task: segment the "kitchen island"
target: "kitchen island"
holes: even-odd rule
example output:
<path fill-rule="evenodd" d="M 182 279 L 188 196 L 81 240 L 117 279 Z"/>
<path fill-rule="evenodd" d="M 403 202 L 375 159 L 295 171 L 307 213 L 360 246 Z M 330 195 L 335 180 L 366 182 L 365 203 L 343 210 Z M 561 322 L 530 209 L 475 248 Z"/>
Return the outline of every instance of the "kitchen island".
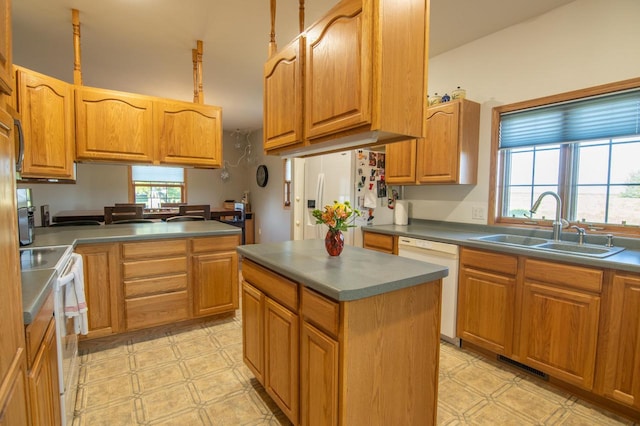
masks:
<path fill-rule="evenodd" d="M 320 239 L 237 247 L 238 252 L 244 257 L 242 268 L 243 357 L 246 364 L 273 399 L 294 424 L 430 425 L 436 423 L 440 322 L 441 280 L 449 272 L 445 267 L 348 246 L 338 258 L 328 256 Z"/>

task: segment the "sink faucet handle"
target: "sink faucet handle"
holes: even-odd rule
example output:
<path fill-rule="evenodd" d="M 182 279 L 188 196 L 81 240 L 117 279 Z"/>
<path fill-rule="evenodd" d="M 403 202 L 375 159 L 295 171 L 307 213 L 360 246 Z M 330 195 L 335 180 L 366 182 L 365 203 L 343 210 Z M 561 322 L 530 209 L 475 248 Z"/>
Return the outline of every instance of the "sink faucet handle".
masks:
<path fill-rule="evenodd" d="M 585 235 L 586 233 L 585 229 L 577 226 L 578 225 L 574 225 L 570 227 L 573 229 L 577 229 L 576 230 L 579 235 Z"/>
<path fill-rule="evenodd" d="M 571 228 L 576 230 L 578 235 L 578 244 L 584 244 L 584 239 L 586 232 L 584 228 L 579 227 L 575 225 L 574 224 Z"/>
<path fill-rule="evenodd" d="M 613 234 L 607 234 L 606 236 L 607 240 L 605 246 L 608 247 L 613 247 Z"/>

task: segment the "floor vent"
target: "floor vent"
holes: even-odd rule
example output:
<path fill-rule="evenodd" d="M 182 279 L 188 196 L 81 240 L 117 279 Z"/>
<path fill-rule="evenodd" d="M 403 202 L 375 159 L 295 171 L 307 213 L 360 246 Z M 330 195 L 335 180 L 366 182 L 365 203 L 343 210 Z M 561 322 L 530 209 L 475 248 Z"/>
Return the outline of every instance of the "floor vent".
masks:
<path fill-rule="evenodd" d="M 548 375 L 538 370 L 508 358 L 498 354 L 498 360 L 506 363 L 535 376 L 544 380 L 548 380 Z"/>

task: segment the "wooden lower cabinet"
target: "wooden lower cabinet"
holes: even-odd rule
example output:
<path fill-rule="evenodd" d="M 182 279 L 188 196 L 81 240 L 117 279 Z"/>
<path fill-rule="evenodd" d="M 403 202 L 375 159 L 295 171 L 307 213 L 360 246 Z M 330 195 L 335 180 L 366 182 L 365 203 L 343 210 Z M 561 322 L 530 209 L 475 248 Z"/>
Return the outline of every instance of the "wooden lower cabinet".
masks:
<path fill-rule="evenodd" d="M 562 380 L 588 390 L 593 388 L 600 308 L 600 295 L 603 279 L 603 271 L 574 265 L 569 265 L 527 258 L 524 262 L 524 276 L 522 288 L 522 307 L 519 316 L 521 325 L 519 331 L 520 348 L 518 353 L 520 361 Z"/>
<path fill-rule="evenodd" d="M 32 422 L 33 425 L 61 425 L 61 413 L 58 372 L 58 358 L 56 342 L 56 332 L 55 319 L 51 317 L 43 340 L 28 373 L 30 402 Z"/>
<path fill-rule="evenodd" d="M 238 256 L 235 250 L 239 242 L 239 236 L 191 239 L 191 261 L 193 302 L 193 315 L 197 317 L 216 314 L 233 310 L 239 308 L 238 271 Z"/>
<path fill-rule="evenodd" d="M 463 248 L 461 254 L 458 305 L 458 335 L 461 339 L 494 353 L 501 354 L 546 373 L 553 377 L 586 390 L 593 390 L 600 311 L 600 304 L 604 273 L 602 270 L 487 251 Z"/>
<path fill-rule="evenodd" d="M 397 255 L 398 253 L 398 236 L 363 231 L 363 246 L 364 248 Z"/>
<path fill-rule="evenodd" d="M 264 309 L 265 297 L 263 293 L 250 285 L 245 281 L 242 285 L 242 291 L 243 355 L 244 362 L 253 373 L 258 381 L 264 385 Z"/>
<path fill-rule="evenodd" d="M 82 255 L 83 259 L 85 294 L 88 310 L 89 333 L 86 338 L 95 338 L 113 334 L 123 331 L 122 306 L 122 296 L 120 272 L 120 252 L 119 243 L 109 243 L 105 244 L 82 244 L 75 247 L 75 252 Z"/>
<path fill-rule="evenodd" d="M 15 358 L 2 382 L 2 400 L 0 400 L 0 426 L 28 425 L 30 420 L 27 391 L 26 363 L 24 349 L 21 349 Z"/>
<path fill-rule="evenodd" d="M 298 315 L 271 299 L 267 297 L 264 306 L 264 338 L 265 370 L 264 383 L 265 389 L 292 422 L 296 422 L 298 418 L 299 403 L 298 384 L 299 386 L 298 371 L 299 354 Z"/>
<path fill-rule="evenodd" d="M 249 261 L 245 260 L 243 264 L 243 323 L 243 357 L 246 364 L 252 371 L 274 401 L 293 423 L 297 425 L 299 408 L 298 377 L 299 323 L 297 314 L 289 308 L 282 305 L 272 298 L 280 296 L 263 292 L 271 287 L 274 277 L 271 273 Z M 285 292 L 298 291 L 289 285 Z"/>
<path fill-rule="evenodd" d="M 300 425 L 338 425 L 338 368 L 339 346 L 338 342 L 309 323 L 305 321 L 302 325 L 300 347 L 300 382 L 301 386 L 300 405 Z"/>
<path fill-rule="evenodd" d="M 234 311 L 238 308 L 238 259 L 235 250 L 240 241 L 240 235 L 149 240 L 102 244 L 80 244 L 74 250 L 84 257 L 85 292 L 88 306 L 89 334 L 84 338 L 93 338 L 187 320 L 193 318 Z"/>
<path fill-rule="evenodd" d="M 439 340 L 441 280 L 353 301 L 337 302 L 246 259 L 243 263 L 243 353 L 245 363 L 294 425 L 342 425 L 407 424 L 434 425 L 436 418 L 439 345 L 433 343 Z"/>
<path fill-rule="evenodd" d="M 187 239 L 176 239 L 174 240 L 160 240 L 122 243 L 122 275 L 124 287 L 124 310 L 126 330 L 133 330 L 185 320 L 191 317 L 189 305 L 188 284 Z"/>
<path fill-rule="evenodd" d="M 640 274 L 617 273 L 613 276 L 610 296 L 610 301 L 607 307 L 608 316 L 604 332 L 606 341 L 603 360 L 601 364 L 603 383 L 603 392 L 606 397 L 640 411 Z"/>
<path fill-rule="evenodd" d="M 461 252 L 459 278 L 457 330 L 458 337 L 496 353 L 508 356 L 512 353 L 514 318 L 514 313 L 517 265 L 517 257 L 463 248 Z"/>

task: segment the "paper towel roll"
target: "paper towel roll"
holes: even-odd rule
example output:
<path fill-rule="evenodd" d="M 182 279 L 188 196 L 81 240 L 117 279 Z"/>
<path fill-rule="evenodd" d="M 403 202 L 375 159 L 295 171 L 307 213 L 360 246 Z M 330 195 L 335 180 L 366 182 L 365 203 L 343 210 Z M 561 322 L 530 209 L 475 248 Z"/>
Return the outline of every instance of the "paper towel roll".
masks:
<path fill-rule="evenodd" d="M 395 200 L 394 220 L 394 224 L 399 225 L 408 225 L 408 211 L 409 205 L 408 201 L 404 200 Z"/>

